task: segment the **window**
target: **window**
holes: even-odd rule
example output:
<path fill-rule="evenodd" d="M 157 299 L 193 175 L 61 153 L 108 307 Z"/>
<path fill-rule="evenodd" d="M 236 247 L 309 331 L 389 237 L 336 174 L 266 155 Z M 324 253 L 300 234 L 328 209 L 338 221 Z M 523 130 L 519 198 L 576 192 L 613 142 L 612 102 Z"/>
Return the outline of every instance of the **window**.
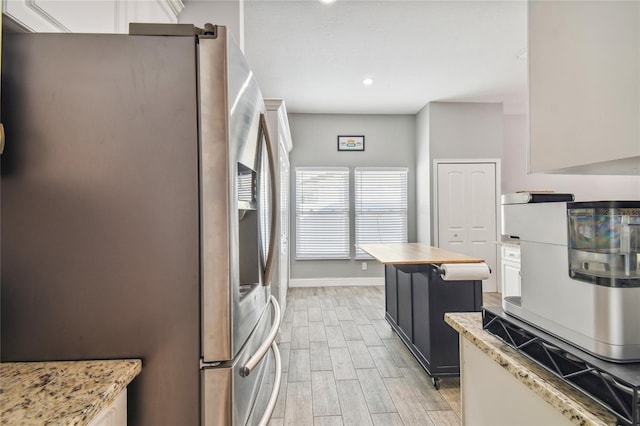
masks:
<path fill-rule="evenodd" d="M 408 168 L 355 168 L 355 224 L 356 246 L 356 258 L 372 258 L 367 253 L 357 247 L 359 244 L 374 243 L 400 243 L 407 242 L 407 182 Z"/>
<path fill-rule="evenodd" d="M 349 222 L 349 168 L 341 168 L 296 167 L 296 259 L 350 259 Z"/>

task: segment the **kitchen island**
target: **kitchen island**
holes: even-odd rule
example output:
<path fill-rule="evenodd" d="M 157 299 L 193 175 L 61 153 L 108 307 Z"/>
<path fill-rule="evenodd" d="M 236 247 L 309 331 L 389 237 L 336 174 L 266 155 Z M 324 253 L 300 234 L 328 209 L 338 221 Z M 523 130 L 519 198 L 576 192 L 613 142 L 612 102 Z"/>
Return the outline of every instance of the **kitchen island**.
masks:
<path fill-rule="evenodd" d="M 118 401 L 124 401 L 126 422 L 126 387 L 141 371 L 142 361 L 135 359 L 119 360 L 30 362 L 14 362 L 0 363 L 0 404 L 2 424 L 17 425 L 42 425 L 46 424 L 67 425 L 87 425 L 93 420 Z"/>
<path fill-rule="evenodd" d="M 438 389 L 440 376 L 459 376 L 459 359 L 458 336 L 444 321 L 444 313 L 449 312 L 470 312 L 479 311 L 482 305 L 482 281 L 476 280 L 444 281 L 438 265 L 449 264 L 480 264 L 484 260 L 417 243 L 399 243 L 397 244 L 363 244 L 359 247 L 367 252 L 385 265 L 385 318 L 407 347 L 432 379 L 434 386 Z"/>
<path fill-rule="evenodd" d="M 461 353 L 461 391 L 463 424 L 476 425 L 570 425 L 593 426 L 616 425 L 616 418 L 595 402 L 577 390 L 483 329 L 481 313 L 447 313 L 444 320 L 459 333 Z"/>

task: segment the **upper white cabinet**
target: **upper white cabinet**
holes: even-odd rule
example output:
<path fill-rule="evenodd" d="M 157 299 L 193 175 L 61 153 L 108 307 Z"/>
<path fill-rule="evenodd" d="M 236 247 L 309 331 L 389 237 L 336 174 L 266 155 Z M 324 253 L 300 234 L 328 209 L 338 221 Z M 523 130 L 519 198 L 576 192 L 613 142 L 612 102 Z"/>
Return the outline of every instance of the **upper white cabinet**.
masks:
<path fill-rule="evenodd" d="M 128 33 L 128 23 L 135 22 L 177 23 L 180 12 L 184 6 L 181 0 L 107 0 L 95 1 L 21 0 L 2 0 L 3 12 L 30 31 L 39 32 L 109 33 Z"/>
<path fill-rule="evenodd" d="M 530 172 L 551 172 L 581 174 L 640 174 L 640 2 L 603 0 L 593 1 L 546 1 L 530 0 L 528 4 L 529 112 L 530 125 L 529 158 Z"/>

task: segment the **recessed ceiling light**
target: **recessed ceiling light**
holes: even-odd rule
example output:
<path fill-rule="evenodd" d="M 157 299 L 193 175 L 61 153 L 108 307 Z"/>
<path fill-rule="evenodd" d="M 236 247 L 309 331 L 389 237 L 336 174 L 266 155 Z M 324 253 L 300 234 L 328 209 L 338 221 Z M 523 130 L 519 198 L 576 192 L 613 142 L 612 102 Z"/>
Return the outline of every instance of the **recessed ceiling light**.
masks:
<path fill-rule="evenodd" d="M 369 86 L 373 84 L 373 79 L 369 78 L 365 78 L 362 82 L 363 85 Z"/>
<path fill-rule="evenodd" d="M 320 0 L 321 3 L 326 4 L 331 4 L 335 2 L 337 0 Z"/>

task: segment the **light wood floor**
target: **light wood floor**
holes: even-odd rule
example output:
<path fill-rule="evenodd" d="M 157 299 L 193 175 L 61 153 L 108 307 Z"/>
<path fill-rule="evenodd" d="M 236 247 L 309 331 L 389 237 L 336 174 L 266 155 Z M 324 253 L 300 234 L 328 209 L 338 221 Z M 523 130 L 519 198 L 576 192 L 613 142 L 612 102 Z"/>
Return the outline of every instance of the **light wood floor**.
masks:
<path fill-rule="evenodd" d="M 283 373 L 280 395 L 270 425 L 386 425 L 409 425 L 434 426 L 461 425 L 459 378 L 442 378 L 440 391 L 435 390 L 429 377 L 393 331 L 384 318 L 384 287 L 344 287 L 290 288 L 288 294 L 287 305 L 281 330 L 280 345 Z M 485 305 L 499 304 L 499 295 L 484 293 Z"/>

